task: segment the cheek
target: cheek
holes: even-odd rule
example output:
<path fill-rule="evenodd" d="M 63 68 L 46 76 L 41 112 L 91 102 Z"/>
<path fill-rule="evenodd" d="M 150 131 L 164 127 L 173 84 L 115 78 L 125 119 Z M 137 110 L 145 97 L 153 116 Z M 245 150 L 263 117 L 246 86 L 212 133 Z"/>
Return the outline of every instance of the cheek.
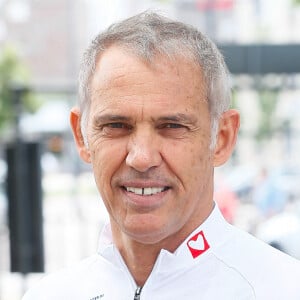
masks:
<path fill-rule="evenodd" d="M 210 143 L 209 144 L 210 138 L 210 137 L 205 134 L 204 134 L 198 139 L 189 147 L 189 151 L 186 152 L 189 153 L 189 154 L 191 162 L 191 166 L 198 168 L 202 166 L 204 167 L 205 165 L 209 164 L 210 161 L 212 156 L 212 152 L 209 147 Z"/>
<path fill-rule="evenodd" d="M 209 148 L 209 145 L 205 142 L 203 142 L 193 146 L 190 150 L 190 165 L 187 161 L 186 164 L 190 166 L 189 172 L 189 176 L 190 180 L 200 187 L 206 184 L 205 181 L 209 178 L 211 173 L 213 169 L 213 159 L 212 152 Z"/>
<path fill-rule="evenodd" d="M 193 142 L 174 142 L 166 147 L 164 153 L 164 159 L 171 170 L 180 180 L 184 185 L 188 185 L 189 181 L 198 182 L 206 174 L 209 167 L 212 162 L 210 157 L 212 157 L 209 148 L 209 144 L 202 139 L 198 139 Z"/>
<path fill-rule="evenodd" d="M 99 184 L 105 185 L 110 184 L 111 179 L 113 175 L 119 168 L 123 161 L 122 148 L 115 143 L 107 142 L 100 142 L 102 143 L 97 143 L 97 147 L 93 147 L 91 150 L 91 154 L 92 166 L 94 171 L 96 182 Z"/>

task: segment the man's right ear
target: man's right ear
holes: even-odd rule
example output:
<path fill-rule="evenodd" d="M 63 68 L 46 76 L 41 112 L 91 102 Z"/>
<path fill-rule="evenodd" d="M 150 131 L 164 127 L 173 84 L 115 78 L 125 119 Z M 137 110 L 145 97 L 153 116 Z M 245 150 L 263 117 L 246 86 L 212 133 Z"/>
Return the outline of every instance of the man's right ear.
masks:
<path fill-rule="evenodd" d="M 80 123 L 81 118 L 81 114 L 79 108 L 75 107 L 71 109 L 70 116 L 70 123 L 77 148 L 79 154 L 82 160 L 86 162 L 87 163 L 91 163 L 90 152 L 89 150 L 85 144 L 81 128 L 81 121 Z"/>

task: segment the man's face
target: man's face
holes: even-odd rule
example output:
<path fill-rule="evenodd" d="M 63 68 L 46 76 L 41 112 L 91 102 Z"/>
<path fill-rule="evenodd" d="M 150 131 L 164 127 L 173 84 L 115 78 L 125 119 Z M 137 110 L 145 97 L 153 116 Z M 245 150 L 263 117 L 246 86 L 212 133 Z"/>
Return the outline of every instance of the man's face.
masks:
<path fill-rule="evenodd" d="M 87 127 L 87 136 L 91 161 L 97 186 L 111 218 L 113 232 L 125 234 L 139 242 L 148 244 L 160 242 L 168 237 L 184 236 L 197 227 L 207 216 L 212 209 L 213 156 L 210 147 L 210 119 L 205 86 L 200 69 L 191 63 L 179 58 L 172 63 L 164 58 L 157 58 L 155 65 L 151 66 L 117 47 L 112 47 L 104 53 L 98 61 L 96 71 L 91 83 L 92 102 Z"/>

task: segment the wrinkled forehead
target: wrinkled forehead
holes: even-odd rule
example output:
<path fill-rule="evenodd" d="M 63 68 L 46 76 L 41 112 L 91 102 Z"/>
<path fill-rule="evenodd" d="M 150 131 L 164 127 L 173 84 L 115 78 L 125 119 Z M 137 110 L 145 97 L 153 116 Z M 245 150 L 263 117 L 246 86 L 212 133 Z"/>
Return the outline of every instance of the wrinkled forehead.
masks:
<path fill-rule="evenodd" d="M 159 117 L 163 111 L 169 115 L 190 113 L 190 114 L 199 112 L 200 101 L 206 103 L 203 107 L 207 107 L 206 94 L 206 89 L 197 66 L 188 61 L 181 59 L 171 61 L 162 57 L 158 57 L 154 64 L 150 64 L 134 55 L 128 53 L 118 48 L 108 51 L 102 55 L 97 64 L 91 87 L 91 116 L 107 113 L 117 115 L 123 114 L 132 116 L 146 116 L 153 119 Z"/>
<path fill-rule="evenodd" d="M 161 84 L 165 84 L 165 88 L 169 88 L 173 87 L 173 89 L 180 88 L 186 90 L 197 90 L 203 94 L 206 92 L 206 86 L 201 67 L 192 60 L 180 55 L 171 57 L 157 53 L 151 60 L 143 58 L 123 47 L 113 46 L 104 52 L 97 58 L 96 67 L 91 82 L 91 90 L 95 92 L 108 89 L 121 89 L 132 83 L 138 91 L 140 85 L 141 89 L 149 87 L 151 82 L 155 83 L 158 90 Z"/>
<path fill-rule="evenodd" d="M 95 70 L 91 80 L 93 80 L 100 75 L 107 77 L 114 76 L 118 77 L 119 76 L 126 75 L 126 71 L 133 71 L 138 66 L 140 71 L 141 70 L 140 66 L 143 66 L 145 70 L 151 71 L 160 74 L 175 73 L 179 76 L 184 74 L 187 69 L 189 71 L 184 75 L 193 78 L 199 78 L 204 81 L 204 75 L 201 66 L 192 54 L 186 54 L 186 52 L 168 53 L 153 52 L 149 56 L 144 53 L 139 53 L 136 49 L 132 49 L 126 46 L 113 45 L 98 55 L 95 65 Z"/>

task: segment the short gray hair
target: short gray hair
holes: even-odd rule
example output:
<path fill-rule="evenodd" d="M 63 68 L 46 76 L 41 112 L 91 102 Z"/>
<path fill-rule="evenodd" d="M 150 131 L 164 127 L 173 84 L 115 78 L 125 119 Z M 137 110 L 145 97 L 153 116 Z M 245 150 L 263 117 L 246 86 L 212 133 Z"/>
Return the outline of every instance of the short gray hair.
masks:
<path fill-rule="evenodd" d="M 97 60 L 101 54 L 113 45 L 121 46 L 132 52 L 139 57 L 149 62 L 154 61 L 158 54 L 171 58 L 182 56 L 191 60 L 200 66 L 203 74 L 207 89 L 207 97 L 211 118 L 212 137 L 211 146 L 215 145 L 218 126 L 218 121 L 223 112 L 229 109 L 231 97 L 231 90 L 229 80 L 229 74 L 222 55 L 214 43 L 197 29 L 189 25 L 169 19 L 154 12 L 146 11 L 115 24 L 111 25 L 108 29 L 97 35 L 85 52 L 82 60 L 79 77 L 79 104 L 82 115 L 82 128 L 84 137 L 86 142 L 86 137 L 84 133 L 88 117 L 91 99 L 90 83 L 95 71 Z"/>

